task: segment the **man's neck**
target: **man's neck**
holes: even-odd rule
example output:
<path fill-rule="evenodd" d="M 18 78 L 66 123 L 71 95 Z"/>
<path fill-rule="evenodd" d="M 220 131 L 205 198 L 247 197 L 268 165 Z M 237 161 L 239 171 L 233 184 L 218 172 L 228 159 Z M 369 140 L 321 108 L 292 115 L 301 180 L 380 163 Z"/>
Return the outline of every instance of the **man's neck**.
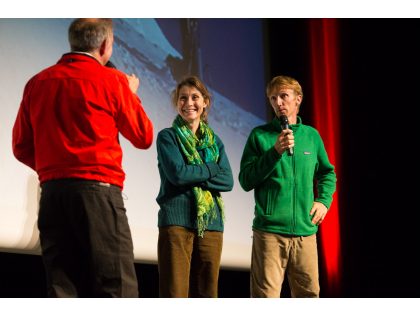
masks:
<path fill-rule="evenodd" d="M 72 51 L 72 53 L 82 54 L 95 58 L 100 64 L 104 65 L 104 62 L 103 61 L 99 55 L 100 54 L 86 52 L 78 51 Z"/>

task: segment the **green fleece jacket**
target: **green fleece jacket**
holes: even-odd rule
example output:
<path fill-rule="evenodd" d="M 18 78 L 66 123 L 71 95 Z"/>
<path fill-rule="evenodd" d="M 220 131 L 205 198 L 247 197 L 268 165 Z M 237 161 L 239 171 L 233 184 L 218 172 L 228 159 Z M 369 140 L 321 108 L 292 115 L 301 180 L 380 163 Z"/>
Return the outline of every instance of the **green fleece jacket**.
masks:
<path fill-rule="evenodd" d="M 217 218 L 207 228 L 207 230 L 219 231 L 223 231 L 224 227 L 215 197 L 222 192 L 231 191 L 233 187 L 233 178 L 231 168 L 222 142 L 219 137 L 215 134 L 216 142 L 219 148 L 219 160 L 216 162 L 207 162 L 197 165 L 190 165 L 182 153 L 177 140 L 174 128 L 165 128 L 158 133 L 156 144 L 158 157 L 158 167 L 161 181 L 160 190 L 156 200 L 160 207 L 158 215 L 158 227 L 173 225 L 180 226 L 192 229 L 197 229 L 197 207 L 195 198 L 192 188 L 195 186 L 199 186 L 204 189 L 211 191 L 217 210 Z M 203 159 L 203 150 L 199 150 L 198 152 Z"/>
<path fill-rule="evenodd" d="M 240 165 L 239 181 L 243 189 L 247 191 L 254 189 L 255 206 L 253 228 L 257 230 L 288 235 L 308 236 L 317 232 L 318 226 L 312 223 L 310 213 L 314 201 L 322 202 L 328 209 L 332 202 L 332 197 L 336 187 L 336 177 L 333 166 L 329 161 L 323 142 L 317 130 L 300 122 L 302 118 L 298 117 L 298 123 L 290 125 L 295 137 L 294 155 L 288 155 L 286 151 L 280 156 L 273 146 L 282 130 L 278 119 L 276 118 L 270 123 L 254 128 L 251 132 L 244 149 Z"/>

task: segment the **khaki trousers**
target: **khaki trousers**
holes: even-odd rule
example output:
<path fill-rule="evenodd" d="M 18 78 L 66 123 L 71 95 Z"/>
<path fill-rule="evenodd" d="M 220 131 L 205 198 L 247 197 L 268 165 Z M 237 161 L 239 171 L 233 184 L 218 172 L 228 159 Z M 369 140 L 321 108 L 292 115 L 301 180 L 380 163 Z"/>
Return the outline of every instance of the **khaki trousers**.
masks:
<path fill-rule="evenodd" d="M 269 298 L 280 297 L 281 290 L 285 275 L 287 274 L 292 297 L 319 297 L 319 293 L 320 289 L 319 284 L 317 243 L 315 234 L 307 237 L 297 236 L 288 236 L 254 230 L 253 235 L 251 271 L 251 297 L 262 297 Z"/>
<path fill-rule="evenodd" d="M 178 226 L 159 227 L 158 250 L 159 290 L 160 297 L 177 297 L 184 298 L 189 297 L 216 298 L 218 294 L 218 281 L 223 239 L 223 233 L 216 231 L 206 231 L 203 238 L 199 237 L 195 231 Z"/>

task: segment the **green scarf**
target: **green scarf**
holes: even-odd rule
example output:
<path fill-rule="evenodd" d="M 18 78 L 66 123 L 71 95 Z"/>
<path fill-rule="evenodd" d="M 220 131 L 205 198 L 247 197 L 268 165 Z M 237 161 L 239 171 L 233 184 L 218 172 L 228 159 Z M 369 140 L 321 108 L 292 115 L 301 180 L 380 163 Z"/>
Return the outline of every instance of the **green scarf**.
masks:
<path fill-rule="evenodd" d="M 215 136 L 213 130 L 205 123 L 201 121 L 197 133 L 198 137 L 192 132 L 180 115 L 178 115 L 175 119 L 172 125 L 176 133 L 179 144 L 183 153 L 187 159 L 188 163 L 192 165 L 197 164 L 204 164 L 197 150 L 204 149 L 204 158 L 205 162 L 218 161 L 219 155 L 219 149 L 215 141 Z M 196 199 L 197 207 L 197 219 L 198 235 L 203 238 L 204 232 L 212 221 L 217 218 L 217 214 L 214 203 L 213 197 L 211 192 L 200 187 L 196 186 L 193 190 Z M 222 217 L 222 221 L 224 221 L 224 205 L 220 194 L 217 194 L 216 199 Z"/>

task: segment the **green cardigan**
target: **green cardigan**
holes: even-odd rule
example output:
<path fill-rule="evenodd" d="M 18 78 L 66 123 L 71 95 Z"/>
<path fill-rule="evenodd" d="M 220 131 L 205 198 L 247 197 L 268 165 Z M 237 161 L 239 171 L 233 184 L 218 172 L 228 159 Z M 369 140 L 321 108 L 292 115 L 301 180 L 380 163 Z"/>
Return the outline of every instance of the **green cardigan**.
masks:
<path fill-rule="evenodd" d="M 192 229 L 197 229 L 197 208 L 194 194 L 192 190 L 193 186 L 199 186 L 212 192 L 213 197 L 222 192 L 232 191 L 233 185 L 233 178 L 231 168 L 225 152 L 223 143 L 217 135 L 215 136 L 220 153 L 218 162 L 209 162 L 198 165 L 189 165 L 181 151 L 173 128 L 167 128 L 162 130 L 158 133 L 156 145 L 158 158 L 158 167 L 161 181 L 160 190 L 156 200 L 160 207 L 158 215 L 158 227 L 173 225 L 180 226 Z M 224 227 L 220 214 L 220 210 L 217 209 L 218 218 L 208 225 L 207 230 L 223 231 Z M 203 158 L 203 152 L 199 151 L 200 156 Z M 217 207 L 216 199 L 214 199 L 216 209 Z"/>
<path fill-rule="evenodd" d="M 281 155 L 273 148 L 279 134 L 282 130 L 278 119 L 276 118 L 270 123 L 254 128 L 251 132 L 244 149 L 240 165 L 239 181 L 243 189 L 247 191 L 254 189 L 255 206 L 253 228 L 262 231 L 289 235 L 308 236 L 317 232 L 318 226 L 311 222 L 312 218 L 309 214 L 314 201 L 322 202 L 328 209 L 332 202 L 332 197 L 336 187 L 336 177 L 333 166 L 329 161 L 323 142 L 318 132 L 314 128 L 300 123 L 302 118 L 298 117 L 298 123 L 290 125 L 295 137 L 294 155 L 290 156 L 286 152 Z M 317 194 L 315 198 L 314 181 L 317 185 Z"/>

